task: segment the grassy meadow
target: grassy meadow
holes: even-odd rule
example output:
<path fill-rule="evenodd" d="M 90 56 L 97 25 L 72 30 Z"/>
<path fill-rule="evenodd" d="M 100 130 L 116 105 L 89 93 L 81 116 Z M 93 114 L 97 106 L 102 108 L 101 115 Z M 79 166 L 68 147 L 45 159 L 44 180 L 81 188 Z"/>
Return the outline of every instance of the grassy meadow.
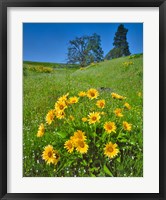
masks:
<path fill-rule="evenodd" d="M 85 68 L 81 68 L 77 65 L 69 67 L 55 64 L 42 63 L 24 62 L 23 99 L 23 177 L 30 177 L 111 177 L 143 177 L 143 95 L 143 56 L 141 56 L 124 57 L 98 63 L 93 63 Z M 48 122 L 48 115 L 49 111 L 54 109 L 58 104 L 57 102 L 60 97 L 64 97 L 65 106 L 63 116 L 55 115 L 53 120 Z M 47 151 L 46 147 L 51 149 L 53 146 L 52 153 L 57 158 L 56 163 L 43 156 Z M 75 144 L 71 138 L 75 137 L 80 130 L 84 141 L 81 141 L 80 148 Z M 95 89 L 96 95 L 92 98 L 88 97 L 87 92 L 91 89 Z M 96 102 L 103 99 L 105 103 L 101 106 Z M 86 92 L 86 95 L 78 95 L 81 91 Z M 37 135 L 40 131 L 44 133 L 37 137 Z M 112 130 L 110 130 L 109 122 L 111 122 Z M 74 97 L 76 101 L 72 101 L 71 97 Z M 92 114 L 96 117 L 94 122 Z M 81 144 L 84 146 L 81 150 Z"/>

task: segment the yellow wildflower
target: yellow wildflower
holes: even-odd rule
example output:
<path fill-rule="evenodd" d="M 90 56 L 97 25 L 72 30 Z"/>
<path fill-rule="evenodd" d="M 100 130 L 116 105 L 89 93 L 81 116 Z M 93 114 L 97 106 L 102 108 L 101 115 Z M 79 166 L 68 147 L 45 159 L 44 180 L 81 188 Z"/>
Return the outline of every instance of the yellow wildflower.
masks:
<path fill-rule="evenodd" d="M 98 100 L 96 104 L 98 108 L 102 108 L 102 110 L 105 106 L 105 100 Z"/>
<path fill-rule="evenodd" d="M 70 97 L 68 103 L 70 104 L 74 104 L 78 102 L 79 98 L 75 96 L 74 97 Z"/>
<path fill-rule="evenodd" d="M 122 100 L 127 98 L 116 93 L 111 93 L 112 98 Z"/>
<path fill-rule="evenodd" d="M 66 110 L 67 106 L 65 101 L 59 101 L 55 103 L 55 110 L 58 111 L 64 111 L 65 108 Z"/>
<path fill-rule="evenodd" d="M 42 155 L 42 159 L 45 160 L 46 163 L 49 164 L 51 163 L 56 165 L 59 160 L 59 155 L 57 151 L 53 149 L 53 146 L 51 145 L 49 145 L 45 147 Z"/>
<path fill-rule="evenodd" d="M 38 137 L 42 137 L 44 135 L 45 127 L 44 129 L 44 125 L 45 124 L 41 123 L 38 129 L 37 136 Z"/>
<path fill-rule="evenodd" d="M 114 110 L 115 115 L 118 117 L 123 117 L 122 110 L 123 109 L 118 108 Z"/>
<path fill-rule="evenodd" d="M 61 119 L 65 118 L 65 112 L 64 111 L 60 112 L 61 111 L 56 111 L 55 114 L 56 118 Z"/>
<path fill-rule="evenodd" d="M 70 115 L 69 118 L 71 121 L 74 121 L 75 117 L 74 119 L 74 116 Z"/>
<path fill-rule="evenodd" d="M 74 136 L 72 137 L 73 141 L 80 140 L 86 140 L 85 132 L 80 131 L 82 130 L 76 130 L 78 131 L 74 132 Z"/>
<path fill-rule="evenodd" d="M 124 106 L 126 108 L 129 110 L 131 109 L 131 106 L 127 103 L 125 103 Z"/>
<path fill-rule="evenodd" d="M 87 93 L 87 97 L 90 99 L 95 99 L 99 96 L 99 92 L 95 89 L 92 88 L 88 90 Z"/>
<path fill-rule="evenodd" d="M 82 121 L 85 122 L 88 120 L 85 116 L 83 119 L 82 117 Z"/>
<path fill-rule="evenodd" d="M 87 153 L 89 147 L 86 143 L 86 142 L 82 140 L 78 140 L 76 144 L 76 150 L 82 154 Z"/>
<path fill-rule="evenodd" d="M 99 122 L 99 121 L 101 117 L 100 118 L 100 113 L 98 112 L 92 112 L 91 114 L 90 112 L 88 116 L 89 120 L 88 118 L 89 124 L 93 124 L 97 122 Z"/>
<path fill-rule="evenodd" d="M 54 115 L 54 110 L 51 110 L 47 113 L 46 118 L 46 122 L 50 125 L 54 119 L 55 113 Z"/>
<path fill-rule="evenodd" d="M 138 96 L 141 97 L 142 95 L 142 93 L 140 92 L 138 92 Z"/>
<path fill-rule="evenodd" d="M 132 124 L 127 123 L 129 122 L 123 121 L 123 126 L 124 130 L 129 131 L 131 131 L 132 125 Z"/>
<path fill-rule="evenodd" d="M 105 149 L 104 147 L 104 152 L 105 156 L 110 157 L 108 158 L 113 158 L 114 157 L 119 153 L 119 149 L 117 149 L 117 144 L 115 143 L 114 145 L 112 142 L 108 142 L 110 143 L 106 144 Z"/>
<path fill-rule="evenodd" d="M 74 144 L 72 140 L 69 140 L 65 142 L 64 147 L 65 148 L 67 149 L 69 153 L 72 153 L 74 149 Z"/>
<path fill-rule="evenodd" d="M 104 127 L 105 131 L 108 133 L 114 132 L 115 134 L 116 130 L 116 126 L 114 122 L 105 122 Z"/>
<path fill-rule="evenodd" d="M 67 96 L 68 98 L 69 93 L 68 93 L 64 95 L 59 98 L 58 101 L 67 101 Z"/>
<path fill-rule="evenodd" d="M 86 96 L 86 92 L 82 91 L 80 92 L 79 92 L 78 96 L 81 97 L 82 97 Z"/>

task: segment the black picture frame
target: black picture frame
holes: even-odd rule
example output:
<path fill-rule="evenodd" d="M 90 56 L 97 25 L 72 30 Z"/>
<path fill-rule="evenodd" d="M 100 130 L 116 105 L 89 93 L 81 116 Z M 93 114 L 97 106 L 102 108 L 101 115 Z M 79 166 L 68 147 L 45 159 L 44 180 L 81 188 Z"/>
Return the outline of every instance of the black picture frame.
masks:
<path fill-rule="evenodd" d="M 58 200 L 77 199 L 115 199 L 117 200 L 124 199 L 142 200 L 147 199 L 166 200 L 166 132 L 166 125 L 165 120 L 166 108 L 165 104 L 166 100 L 166 56 L 166 1 L 162 0 L 94 0 L 38 0 L 0 0 L 0 199 L 9 199 L 13 200 L 22 199 L 54 199 Z M 9 7 L 159 7 L 159 105 L 159 153 L 159 193 L 122 193 L 108 193 L 104 194 L 100 193 L 75 193 L 65 194 L 67 193 L 59 194 L 61 193 L 49 194 L 45 193 L 43 194 L 35 193 L 31 194 L 21 193 L 7 193 L 7 132 L 8 128 L 7 119 L 7 75 L 7 8 Z"/>

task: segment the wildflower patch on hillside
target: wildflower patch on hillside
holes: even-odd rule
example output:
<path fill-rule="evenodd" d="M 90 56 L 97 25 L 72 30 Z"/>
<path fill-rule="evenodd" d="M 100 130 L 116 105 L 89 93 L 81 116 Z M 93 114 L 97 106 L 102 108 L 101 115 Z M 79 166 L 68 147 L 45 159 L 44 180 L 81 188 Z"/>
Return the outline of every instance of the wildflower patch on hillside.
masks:
<path fill-rule="evenodd" d="M 100 97 L 100 93 L 96 88 L 91 88 L 86 91 L 81 91 L 73 97 L 68 93 L 61 96 L 57 99 L 53 107 L 46 114 L 45 121 L 42 121 L 35 136 L 38 137 L 38 142 L 42 147 L 42 151 L 37 153 L 41 156 L 41 164 L 47 165 L 54 175 L 58 177 L 65 176 L 72 176 L 80 177 L 84 176 L 88 177 L 109 176 L 118 176 L 120 168 L 116 167 L 123 161 L 125 153 L 127 153 L 129 157 L 136 156 L 137 150 L 142 151 L 142 149 L 137 142 L 137 132 L 142 130 L 137 125 L 132 123 L 132 118 L 137 116 L 137 112 L 134 112 L 133 107 L 127 101 L 129 98 L 116 93 L 110 93 L 109 98 L 104 99 Z M 46 138 L 50 138 L 48 143 L 46 144 Z"/>

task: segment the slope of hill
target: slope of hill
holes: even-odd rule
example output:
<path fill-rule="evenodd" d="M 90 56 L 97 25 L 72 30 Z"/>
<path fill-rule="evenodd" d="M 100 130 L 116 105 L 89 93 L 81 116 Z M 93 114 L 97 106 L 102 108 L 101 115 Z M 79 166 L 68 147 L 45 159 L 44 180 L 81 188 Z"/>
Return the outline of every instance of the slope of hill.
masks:
<path fill-rule="evenodd" d="M 76 68 L 80 65 L 75 64 L 71 64 L 59 63 L 43 62 L 39 62 L 29 61 L 23 61 L 23 65 L 25 66 L 29 66 L 27 65 L 32 66 L 41 66 L 45 67 L 58 68 L 66 68 L 67 67 Z"/>
<path fill-rule="evenodd" d="M 107 90 L 112 90 L 110 91 L 118 92 L 124 95 L 128 95 L 131 96 L 135 93 L 139 91 L 142 91 L 143 83 L 143 58 L 141 55 L 140 57 L 133 59 L 129 59 L 129 57 L 124 57 L 107 61 L 102 62 L 98 64 L 91 65 L 84 69 L 75 71 L 72 75 L 74 83 L 75 82 L 79 82 L 79 85 L 77 85 L 77 88 L 82 89 L 80 88 L 86 89 L 86 87 L 93 87 L 101 89 L 107 88 Z"/>
<path fill-rule="evenodd" d="M 105 176 L 125 177 L 143 177 L 143 100 L 142 96 L 143 88 L 143 57 L 139 56 L 131 59 L 128 57 L 124 57 L 108 61 L 104 61 L 97 64 L 92 64 L 84 68 L 74 69 L 70 68 L 66 68 L 58 70 L 54 70 L 54 72 L 49 74 L 32 72 L 28 76 L 24 76 L 23 83 L 23 97 L 24 101 L 23 112 L 23 141 L 24 145 L 23 154 L 24 158 L 23 167 L 23 176 L 30 177 L 55 177 L 56 170 L 56 166 L 48 165 L 43 161 L 41 156 L 44 146 L 51 144 L 56 146 L 56 140 L 53 139 L 56 134 L 57 126 L 57 122 L 53 123 L 53 127 L 46 125 L 46 114 L 55 107 L 55 103 L 60 96 L 69 93 L 69 97 L 76 96 L 77 98 L 80 91 L 86 91 L 93 87 L 98 90 L 99 94 L 98 98 L 92 100 L 87 97 L 79 97 L 79 101 L 64 112 L 72 111 L 72 118 L 74 115 L 75 121 L 71 122 L 76 130 L 88 131 L 89 124 L 85 125 L 81 122 L 82 117 L 88 116 L 89 112 L 97 111 L 99 110 L 96 105 L 97 100 L 105 99 L 107 107 L 100 110 L 105 112 L 106 115 L 102 116 L 101 119 L 103 118 L 107 121 L 113 121 L 120 127 L 124 120 L 132 124 L 132 128 L 131 132 L 128 132 L 129 138 L 125 138 L 127 133 L 119 128 L 117 132 L 123 136 L 117 142 L 119 147 L 121 147 L 119 155 L 105 167 L 100 175 Z M 40 123 L 44 123 L 48 132 L 41 138 L 37 138 L 36 136 Z M 62 162 L 64 153 L 68 153 L 70 160 L 70 154 L 64 148 L 64 142 L 62 138 L 57 141 L 59 146 L 61 142 L 61 147 L 63 151 L 60 162 Z M 111 97 L 112 91 L 125 97 L 124 100 L 118 100 Z M 115 109 L 122 109 L 123 116 L 119 117 L 115 117 Z M 65 124 L 64 127 L 65 132 L 67 135 L 71 125 Z M 129 110 L 125 109 L 124 105 L 127 101 L 131 107 Z M 67 176 L 65 168 L 63 173 L 57 174 L 57 176 Z M 64 121 L 71 117 L 71 113 L 68 113 Z M 112 135 L 107 134 L 109 141 L 112 139 Z M 103 131 L 103 121 L 99 126 Z M 79 160 L 74 160 L 74 163 L 80 164 Z M 80 126 L 84 127 L 84 129 L 80 129 Z M 101 152 L 103 152 L 103 147 L 102 145 Z M 103 159 L 104 155 L 105 154 L 101 154 Z M 85 176 L 84 172 L 81 176 Z M 92 124 L 92 129 L 95 128 Z M 110 173 L 107 168 L 112 172 Z M 73 171 L 71 168 L 71 174 Z"/>

